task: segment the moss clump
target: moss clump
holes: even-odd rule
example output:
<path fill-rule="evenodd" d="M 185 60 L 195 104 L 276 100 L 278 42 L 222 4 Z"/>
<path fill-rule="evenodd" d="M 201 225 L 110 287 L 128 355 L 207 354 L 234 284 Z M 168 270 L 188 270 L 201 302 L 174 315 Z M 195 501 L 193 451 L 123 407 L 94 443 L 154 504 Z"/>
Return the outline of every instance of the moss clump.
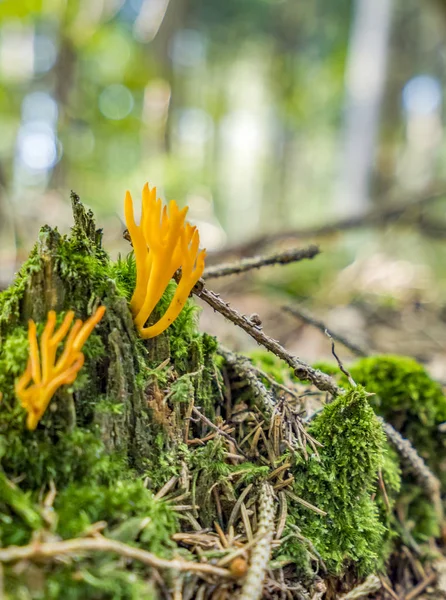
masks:
<path fill-rule="evenodd" d="M 326 512 L 326 516 L 319 515 L 295 502 L 291 507 L 289 524 L 298 525 L 304 537 L 310 539 L 331 572 L 339 574 L 348 567 L 354 568 L 360 576 L 374 572 L 382 566 L 386 557 L 383 553 L 383 544 L 386 534 L 386 528 L 379 518 L 378 507 L 371 497 L 376 490 L 378 473 L 383 467 L 385 438 L 382 428 L 369 404 L 365 390 L 360 386 L 346 392 L 324 408 L 311 425 L 309 431 L 324 446 L 320 450 L 320 460 L 313 454 L 307 462 L 297 462 L 293 471 L 295 478 L 293 493 Z M 292 537 L 280 553 L 292 555 L 295 550 L 296 540 Z"/>
<path fill-rule="evenodd" d="M 446 436 L 438 430 L 438 425 L 446 420 L 446 399 L 439 384 L 431 379 L 425 369 L 412 358 L 398 356 L 377 356 L 359 360 L 349 369 L 353 379 L 366 387 L 368 391 L 376 394 L 369 399 L 374 410 L 396 428 L 401 434 L 412 442 L 419 453 L 442 480 L 446 484 Z"/>
<path fill-rule="evenodd" d="M 117 481 L 111 486 L 89 485 L 69 485 L 56 496 L 54 507 L 56 518 L 52 534 L 63 539 L 73 538 L 85 533 L 99 521 L 106 521 L 106 527 L 103 533 L 108 538 L 145 549 L 170 559 L 173 554 L 184 553 L 169 537 L 178 529 L 177 514 L 162 501 L 156 500 L 140 481 Z M 155 600 L 159 597 L 150 583 L 151 570 L 136 562 L 129 571 L 121 560 L 111 553 L 92 553 L 82 558 L 77 558 L 75 565 L 55 563 L 45 569 L 44 576 L 37 577 L 31 565 L 26 566 L 20 577 L 16 576 L 13 568 L 6 568 L 6 591 L 14 598 L 24 597 L 29 598 L 76 599 L 140 599 Z"/>

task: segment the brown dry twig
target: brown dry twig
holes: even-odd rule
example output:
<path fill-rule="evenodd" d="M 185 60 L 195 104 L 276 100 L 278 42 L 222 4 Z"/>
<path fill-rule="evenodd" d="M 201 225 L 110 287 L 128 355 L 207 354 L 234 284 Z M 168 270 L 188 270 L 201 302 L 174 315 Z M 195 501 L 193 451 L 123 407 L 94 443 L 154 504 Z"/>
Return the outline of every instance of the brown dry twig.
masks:
<path fill-rule="evenodd" d="M 256 256 L 232 263 L 218 265 L 209 267 L 205 269 L 203 276 L 204 280 L 237 274 L 241 274 L 251 270 L 258 269 L 265 266 L 278 265 L 285 265 L 307 259 L 311 259 L 318 255 L 320 251 L 316 245 L 311 245 L 306 248 L 288 250 L 263 256 Z"/>
<path fill-rule="evenodd" d="M 383 420 L 382 417 L 378 417 L 386 434 L 388 439 L 397 451 L 401 458 L 402 465 L 415 476 L 419 484 L 428 494 L 433 504 L 440 522 L 443 520 L 443 507 L 441 497 L 441 483 L 428 467 L 412 445 L 409 440 L 405 439 L 393 426 Z"/>
<path fill-rule="evenodd" d="M 328 330 L 333 339 L 346 347 L 353 354 L 357 356 L 364 357 L 368 356 L 369 352 L 366 348 L 354 343 L 343 335 L 327 327 L 323 322 L 312 315 L 305 309 L 296 305 L 291 306 L 283 306 L 282 310 L 296 318 L 318 329 L 323 333 Z"/>
<path fill-rule="evenodd" d="M 259 600 L 262 596 L 263 586 L 270 557 L 274 532 L 275 503 L 273 490 L 269 484 L 263 483 L 260 493 L 259 518 L 257 534 L 262 536 L 252 549 L 250 565 L 238 600 Z"/>
<path fill-rule="evenodd" d="M 216 431 L 219 434 L 224 437 L 231 442 L 240 453 L 240 454 L 246 458 L 245 454 L 239 445 L 235 438 L 234 438 L 221 428 L 216 425 L 211 421 L 204 415 L 194 406 L 191 411 L 201 420 L 212 429 Z"/>
<path fill-rule="evenodd" d="M 252 323 L 249 318 L 232 308 L 215 293 L 205 288 L 204 283 L 201 279 L 198 284 L 192 289 L 193 293 L 226 318 L 241 328 L 260 344 L 284 361 L 292 368 L 297 378 L 305 381 L 309 381 L 321 391 L 326 391 L 333 395 L 337 395 L 340 390 L 333 378 L 307 364 L 299 358 L 292 355 L 277 341 L 265 334 L 259 326 Z"/>
<path fill-rule="evenodd" d="M 233 578 L 228 570 L 209 564 L 177 559 L 169 560 L 161 558 L 145 550 L 114 540 L 99 535 L 93 538 L 76 538 L 68 540 L 49 542 L 45 543 L 33 542 L 24 546 L 11 546 L 0 549 L 0 563 L 7 563 L 28 560 L 55 559 L 60 556 L 73 555 L 91 552 L 112 552 L 129 559 L 136 560 L 156 569 L 167 569 L 182 572 L 187 572 L 226 578 Z"/>
<path fill-rule="evenodd" d="M 382 227 L 392 223 L 400 225 L 410 225 L 418 229 L 420 233 L 431 237 L 442 238 L 446 237 L 446 224 L 436 222 L 425 218 L 420 212 L 423 208 L 445 197 L 446 193 L 444 184 L 440 183 L 407 202 L 396 202 L 389 198 L 383 199 L 380 203 L 383 208 L 374 208 L 365 214 L 356 215 L 331 222 L 321 226 L 298 230 L 283 230 L 267 235 L 263 235 L 242 244 L 224 249 L 210 254 L 211 258 L 215 259 L 230 255 L 243 256 L 258 252 L 262 247 L 285 240 L 300 240 L 332 235 L 342 231 L 347 231 L 359 228 L 374 227 Z"/>

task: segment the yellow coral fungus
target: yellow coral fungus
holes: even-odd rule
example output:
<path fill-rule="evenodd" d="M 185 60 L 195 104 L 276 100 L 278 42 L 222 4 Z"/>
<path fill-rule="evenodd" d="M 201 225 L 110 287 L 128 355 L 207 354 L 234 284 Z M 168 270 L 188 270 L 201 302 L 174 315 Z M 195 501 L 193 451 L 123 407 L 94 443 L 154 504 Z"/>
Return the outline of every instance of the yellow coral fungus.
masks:
<path fill-rule="evenodd" d="M 156 188 L 150 189 L 147 183 L 142 191 L 142 211 L 140 225 L 135 224 L 132 196 L 127 191 L 125 201 L 125 218 L 135 254 L 137 275 L 136 286 L 130 304 L 135 324 L 143 338 L 150 338 L 160 334 L 176 319 L 184 306 L 192 289 L 204 271 L 205 250 L 199 251 L 199 234 L 198 229 L 185 221 L 187 207 L 180 210 L 176 202 L 172 200 L 169 205 L 169 212 L 156 196 Z M 171 278 L 181 266 L 181 279 L 166 313 L 154 325 L 143 327 L 162 296 Z"/>
<path fill-rule="evenodd" d="M 40 354 L 37 341 L 36 324 L 31 318 L 29 321 L 28 337 L 30 348 L 29 360 L 24 374 L 16 381 L 15 388 L 16 394 L 22 405 L 28 412 L 27 421 L 27 429 L 34 430 L 45 411 L 52 397 L 60 386 L 74 382 L 78 372 L 84 364 L 84 354 L 80 351 L 94 328 L 104 315 L 105 307 L 101 305 L 92 316 L 84 324 L 81 319 L 76 320 L 65 342 L 65 346 L 57 361 L 56 356 L 57 348 L 67 334 L 74 319 L 74 311 L 68 312 L 58 330 L 54 332 L 56 321 L 56 314 L 54 310 L 49 311 L 46 325 L 40 339 Z"/>

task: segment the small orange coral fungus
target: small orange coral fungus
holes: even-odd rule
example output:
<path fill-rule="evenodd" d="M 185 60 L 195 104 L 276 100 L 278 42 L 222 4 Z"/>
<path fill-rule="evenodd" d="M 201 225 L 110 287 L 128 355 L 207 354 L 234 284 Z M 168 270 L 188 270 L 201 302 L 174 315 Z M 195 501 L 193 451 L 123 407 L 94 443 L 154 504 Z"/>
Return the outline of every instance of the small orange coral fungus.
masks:
<path fill-rule="evenodd" d="M 53 334 L 56 323 L 56 311 L 49 311 L 46 325 L 40 339 L 40 355 L 38 347 L 35 322 L 30 318 L 28 335 L 30 351 L 27 367 L 23 375 L 16 381 L 15 388 L 16 394 L 22 405 L 28 411 L 27 422 L 28 429 L 34 430 L 45 411 L 52 397 L 58 388 L 62 385 L 72 383 L 75 379 L 84 362 L 84 354 L 80 351 L 96 324 L 100 321 L 104 314 L 105 306 L 100 306 L 92 316 L 84 323 L 80 319 L 76 320 L 65 342 L 65 346 L 63 351 L 56 361 L 57 348 L 67 334 L 74 317 L 74 311 L 68 311 L 59 329 Z M 29 385 L 32 379 L 33 383 Z"/>
<path fill-rule="evenodd" d="M 126 192 L 125 205 L 125 217 L 135 254 L 137 275 L 136 286 L 130 304 L 135 324 L 143 338 L 150 338 L 160 334 L 176 319 L 184 306 L 192 289 L 204 271 L 205 250 L 199 251 L 199 234 L 198 229 L 185 221 L 187 207 L 180 210 L 176 202 L 172 200 L 169 205 L 169 212 L 166 206 L 162 207 L 161 200 L 156 198 L 156 188 L 150 189 L 147 183 L 142 191 L 142 212 L 140 225 L 135 225 L 133 203 L 130 193 Z M 165 314 L 153 326 L 143 327 L 162 296 L 171 278 L 181 266 L 182 275 L 174 296 Z"/>

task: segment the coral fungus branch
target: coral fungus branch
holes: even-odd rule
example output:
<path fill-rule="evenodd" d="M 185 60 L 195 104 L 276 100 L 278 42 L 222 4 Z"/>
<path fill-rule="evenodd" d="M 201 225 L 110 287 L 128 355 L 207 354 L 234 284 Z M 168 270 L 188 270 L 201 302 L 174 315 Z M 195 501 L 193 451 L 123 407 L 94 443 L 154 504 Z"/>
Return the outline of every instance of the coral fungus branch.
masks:
<path fill-rule="evenodd" d="M 74 318 L 74 311 L 68 312 L 58 330 L 54 332 L 56 324 L 56 311 L 49 311 L 46 325 L 40 339 L 40 352 L 37 340 L 37 330 L 35 322 L 30 318 L 29 322 L 28 335 L 30 350 L 28 365 L 23 375 L 16 381 L 15 388 L 16 394 L 22 405 L 28 411 L 27 422 L 28 429 L 34 430 L 45 411 L 51 399 L 59 387 L 65 384 L 73 383 L 84 362 L 84 354 L 80 351 L 93 329 L 102 318 L 106 307 L 100 306 L 92 316 L 84 323 L 78 318 L 74 324 L 66 340 L 64 350 L 56 361 L 56 354 L 59 345 L 68 333 Z"/>
<path fill-rule="evenodd" d="M 142 211 L 140 225 L 135 224 L 133 202 L 129 192 L 126 193 L 125 204 L 125 217 L 135 256 L 137 275 L 136 286 L 130 304 L 135 324 L 142 338 L 150 338 L 160 334 L 176 319 L 184 306 L 191 290 L 201 276 L 204 270 L 205 250 L 199 251 L 199 234 L 197 229 L 185 221 L 187 207 L 180 210 L 175 200 L 170 202 L 169 207 L 162 208 L 161 200 L 156 198 L 156 188 L 149 189 L 146 183 L 142 193 Z M 162 296 L 170 280 L 180 268 L 182 274 L 174 296 L 166 312 L 156 324 L 146 327 L 146 323 Z"/>

